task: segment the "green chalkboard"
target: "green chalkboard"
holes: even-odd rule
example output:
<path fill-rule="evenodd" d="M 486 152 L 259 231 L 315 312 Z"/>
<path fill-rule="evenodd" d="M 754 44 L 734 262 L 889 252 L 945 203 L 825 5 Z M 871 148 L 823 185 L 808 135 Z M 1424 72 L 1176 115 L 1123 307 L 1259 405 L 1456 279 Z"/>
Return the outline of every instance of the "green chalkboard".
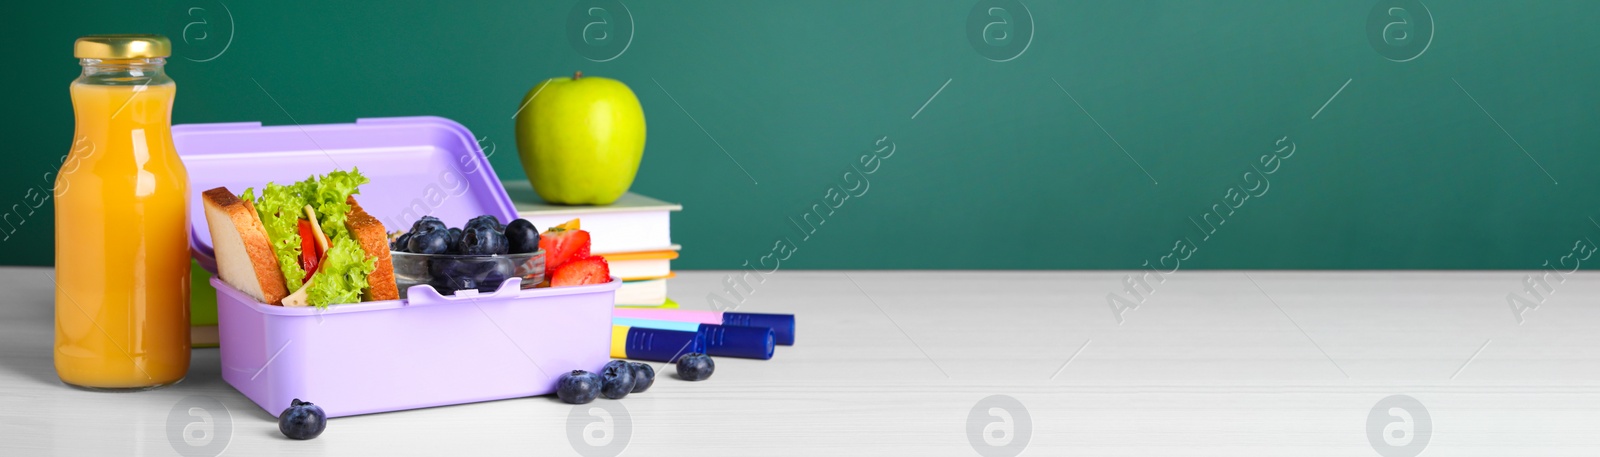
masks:
<path fill-rule="evenodd" d="M 673 221 L 683 269 L 736 268 L 766 258 L 786 269 L 1130 269 L 1157 264 L 1185 268 L 1409 269 L 1534 269 L 1600 237 L 1600 154 L 1600 1 L 1353 0 L 1345 1 L 1218 0 L 1116 1 L 916 0 L 872 1 L 624 0 L 453 2 L 417 1 L 352 2 L 191 0 L 182 2 L 22 2 L 5 15 L 9 60 L 6 134 L 9 164 L 0 173 L 0 206 L 13 209 L 4 225 L 4 264 L 50 264 L 53 214 L 16 206 L 69 148 L 73 123 L 67 86 L 79 70 L 69 51 L 74 37 L 94 33 L 159 32 L 173 37 L 177 50 L 168 70 L 179 86 L 174 122 L 342 123 L 361 117 L 439 115 L 459 121 L 496 148 L 491 160 L 502 179 L 522 179 L 510 119 L 524 93 L 540 80 L 577 71 L 619 79 L 634 88 L 645 108 L 651 134 L 635 191 L 685 205 Z"/>

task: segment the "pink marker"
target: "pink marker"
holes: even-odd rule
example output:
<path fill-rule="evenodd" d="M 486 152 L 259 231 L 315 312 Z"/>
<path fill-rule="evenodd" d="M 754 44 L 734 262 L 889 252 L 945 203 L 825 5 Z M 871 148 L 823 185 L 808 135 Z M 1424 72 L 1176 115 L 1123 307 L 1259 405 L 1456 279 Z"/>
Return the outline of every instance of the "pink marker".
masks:
<path fill-rule="evenodd" d="M 791 314 L 773 314 L 667 309 L 633 308 L 615 308 L 612 317 L 660 320 L 731 326 L 754 327 L 768 327 L 773 330 L 777 345 L 793 345 L 795 328 L 795 317 Z"/>

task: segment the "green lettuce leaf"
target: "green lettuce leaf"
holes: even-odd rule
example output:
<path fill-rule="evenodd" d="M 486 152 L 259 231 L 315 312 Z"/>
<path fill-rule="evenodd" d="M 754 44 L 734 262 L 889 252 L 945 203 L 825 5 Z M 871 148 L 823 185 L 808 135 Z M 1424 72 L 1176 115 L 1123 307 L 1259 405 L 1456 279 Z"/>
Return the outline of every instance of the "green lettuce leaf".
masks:
<path fill-rule="evenodd" d="M 298 232 L 298 221 L 305 217 L 304 208 L 309 204 L 317 214 L 319 224 L 330 245 L 307 292 L 309 303 L 320 308 L 332 304 L 360 302 L 362 290 L 369 286 L 367 277 L 376 267 L 376 258 L 366 256 L 345 225 L 351 208 L 347 201 L 348 196 L 359 193 L 358 187 L 371 181 L 353 167 L 348 171 L 336 170 L 326 175 L 312 176 L 307 179 L 287 186 L 268 183 L 258 199 L 251 188 L 239 197 L 254 203 L 265 228 L 289 290 L 297 291 L 304 285 L 306 273 L 299 263 L 302 241 Z"/>
<path fill-rule="evenodd" d="M 270 183 L 263 189 L 260 197 L 256 198 L 252 189 L 248 189 L 241 195 L 241 199 L 252 202 L 256 208 L 280 267 L 285 277 L 286 285 L 290 291 L 298 290 L 302 285 L 306 273 L 299 263 L 301 252 L 301 239 L 298 233 L 298 221 L 303 213 L 303 208 L 307 203 L 293 186 L 284 186 Z"/>
<path fill-rule="evenodd" d="M 302 193 L 317 213 L 325 235 L 330 239 L 350 236 L 345 224 L 351 208 L 346 199 L 351 195 L 359 192 L 358 187 L 371 181 L 354 168 L 348 172 L 336 170 L 326 175 L 315 177 L 296 184 L 304 187 Z"/>
<path fill-rule="evenodd" d="M 361 291 L 368 286 L 368 277 L 376 268 L 376 258 L 366 256 L 365 252 L 356 241 L 348 236 L 332 240 L 330 248 L 323 262 L 318 268 L 307 291 L 307 302 L 319 308 L 324 308 L 331 304 L 354 303 L 361 301 Z"/>

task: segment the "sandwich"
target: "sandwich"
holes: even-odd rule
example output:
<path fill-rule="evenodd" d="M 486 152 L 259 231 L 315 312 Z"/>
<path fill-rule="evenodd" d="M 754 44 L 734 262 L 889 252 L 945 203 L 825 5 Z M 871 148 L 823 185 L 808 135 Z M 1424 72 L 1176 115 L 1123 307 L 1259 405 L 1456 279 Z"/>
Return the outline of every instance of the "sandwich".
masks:
<path fill-rule="evenodd" d="M 352 195 L 358 193 L 358 186 L 370 182 L 355 169 L 311 177 L 288 186 L 268 183 L 257 197 L 252 187 L 237 196 L 224 186 L 208 190 L 202 194 L 220 279 L 262 303 L 294 307 L 315 306 L 399 299 L 384 225 L 363 210 Z"/>

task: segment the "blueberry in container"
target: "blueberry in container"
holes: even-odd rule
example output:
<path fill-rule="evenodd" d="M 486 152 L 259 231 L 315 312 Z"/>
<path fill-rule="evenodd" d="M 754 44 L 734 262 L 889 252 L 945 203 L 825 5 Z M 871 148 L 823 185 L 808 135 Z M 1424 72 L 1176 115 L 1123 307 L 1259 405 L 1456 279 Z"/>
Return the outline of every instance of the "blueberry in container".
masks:
<path fill-rule="evenodd" d="M 426 254 L 399 252 L 391 253 L 397 283 L 403 299 L 409 286 L 428 284 L 440 293 L 448 295 L 460 290 L 476 290 L 482 292 L 491 292 L 499 288 L 506 279 L 513 277 L 521 278 L 521 288 L 532 288 L 545 279 L 544 250 L 531 253 L 520 254 L 480 255 Z"/>

